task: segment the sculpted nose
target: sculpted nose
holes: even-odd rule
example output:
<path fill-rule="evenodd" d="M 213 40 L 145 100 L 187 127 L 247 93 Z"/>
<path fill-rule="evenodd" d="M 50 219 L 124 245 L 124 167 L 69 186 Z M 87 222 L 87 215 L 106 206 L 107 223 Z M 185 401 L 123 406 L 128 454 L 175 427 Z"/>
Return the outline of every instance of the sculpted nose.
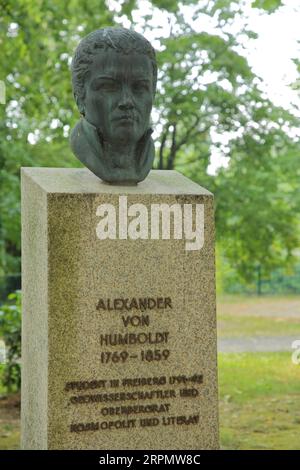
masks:
<path fill-rule="evenodd" d="M 128 89 L 123 89 L 121 99 L 120 97 L 119 108 L 122 110 L 128 110 L 133 108 L 134 107 L 132 97 Z"/>

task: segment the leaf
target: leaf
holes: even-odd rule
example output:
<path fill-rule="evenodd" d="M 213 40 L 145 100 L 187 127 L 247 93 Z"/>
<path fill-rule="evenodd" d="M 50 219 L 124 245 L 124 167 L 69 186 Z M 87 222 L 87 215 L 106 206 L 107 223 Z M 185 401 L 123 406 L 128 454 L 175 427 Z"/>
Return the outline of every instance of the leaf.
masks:
<path fill-rule="evenodd" d="M 272 13 L 281 6 L 283 5 L 283 4 L 282 0 L 256 0 L 252 2 L 252 7 L 262 9 L 268 12 L 268 13 Z"/>

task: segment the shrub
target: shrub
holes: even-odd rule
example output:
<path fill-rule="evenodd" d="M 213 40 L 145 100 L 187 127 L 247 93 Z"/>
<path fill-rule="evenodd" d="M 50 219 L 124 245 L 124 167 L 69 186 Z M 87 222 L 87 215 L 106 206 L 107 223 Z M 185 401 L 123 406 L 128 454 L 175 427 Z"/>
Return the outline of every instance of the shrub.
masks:
<path fill-rule="evenodd" d="M 8 392 L 19 391 L 21 384 L 21 369 L 20 365 L 21 351 L 21 291 L 16 291 L 15 293 L 9 294 L 5 303 L 0 306 L 0 337 L 4 340 L 6 347 L 6 362 L 3 370 L 2 381 L 4 386 Z"/>

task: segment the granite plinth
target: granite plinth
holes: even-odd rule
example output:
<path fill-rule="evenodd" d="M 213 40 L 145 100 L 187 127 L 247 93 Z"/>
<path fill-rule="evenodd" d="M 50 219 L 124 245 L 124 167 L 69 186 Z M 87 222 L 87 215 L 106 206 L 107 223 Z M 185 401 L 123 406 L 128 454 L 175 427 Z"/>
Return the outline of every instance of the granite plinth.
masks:
<path fill-rule="evenodd" d="M 22 281 L 23 303 L 22 346 L 22 449 L 218 449 L 218 413 L 214 246 L 214 214 L 212 194 L 175 171 L 151 171 L 146 180 L 136 186 L 113 186 L 102 182 L 87 169 L 22 168 Z M 175 218 L 170 217 L 169 239 L 150 231 L 152 208 L 162 204 L 167 208 L 174 205 L 182 209 L 182 218 L 176 220 L 185 223 L 197 205 L 204 210 L 203 240 L 198 249 L 188 248 L 187 232 L 175 231 Z M 130 225 L 139 208 L 141 216 L 148 210 L 147 226 Z M 105 221 L 114 222 L 107 215 L 115 207 L 116 224 L 106 228 L 111 238 L 103 238 Z M 129 215 L 120 227 L 121 208 L 125 205 Z M 195 228 L 196 218 L 189 229 Z M 123 228 L 126 221 L 128 232 Z"/>

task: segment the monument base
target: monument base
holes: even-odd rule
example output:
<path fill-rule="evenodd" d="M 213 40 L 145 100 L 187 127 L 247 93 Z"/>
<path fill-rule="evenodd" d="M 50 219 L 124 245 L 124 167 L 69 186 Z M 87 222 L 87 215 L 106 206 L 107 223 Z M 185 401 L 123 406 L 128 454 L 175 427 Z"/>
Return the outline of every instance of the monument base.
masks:
<path fill-rule="evenodd" d="M 22 344 L 22 449 L 218 449 L 217 347 L 216 334 L 214 248 L 214 215 L 212 194 L 175 171 L 151 171 L 146 180 L 136 186 L 113 186 L 103 183 L 87 169 L 22 168 L 22 281 L 23 309 Z"/>

